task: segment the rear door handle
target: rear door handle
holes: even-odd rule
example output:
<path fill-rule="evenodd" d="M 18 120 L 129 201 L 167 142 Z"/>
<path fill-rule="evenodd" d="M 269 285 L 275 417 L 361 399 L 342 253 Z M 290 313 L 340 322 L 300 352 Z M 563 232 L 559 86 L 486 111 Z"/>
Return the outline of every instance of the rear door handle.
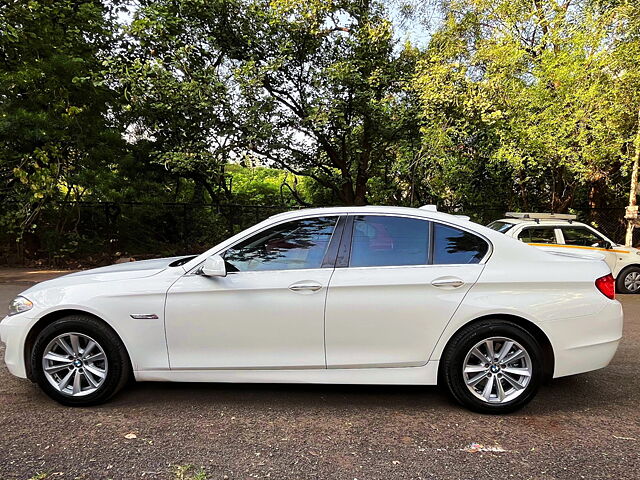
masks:
<path fill-rule="evenodd" d="M 464 285 L 466 283 L 462 279 L 455 277 L 443 277 L 434 280 L 430 283 L 434 286 L 440 288 L 458 288 Z"/>
<path fill-rule="evenodd" d="M 323 287 L 321 284 L 313 282 L 298 282 L 300 283 L 295 283 L 289 286 L 289 289 L 293 291 L 298 292 L 310 291 L 310 292 L 319 290 Z"/>

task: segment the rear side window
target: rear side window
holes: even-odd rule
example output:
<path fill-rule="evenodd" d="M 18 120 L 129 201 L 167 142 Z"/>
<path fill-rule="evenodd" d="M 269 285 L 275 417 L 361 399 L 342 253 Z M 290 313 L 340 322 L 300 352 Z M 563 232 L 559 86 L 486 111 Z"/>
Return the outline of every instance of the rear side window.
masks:
<path fill-rule="evenodd" d="M 434 239 L 433 264 L 472 264 L 479 263 L 488 252 L 489 246 L 485 240 L 471 233 L 456 228 L 436 223 L 434 225 Z"/>
<path fill-rule="evenodd" d="M 555 227 L 551 226 L 546 227 L 528 227 L 524 229 L 519 233 L 518 238 L 522 241 L 526 243 L 536 243 L 553 244 L 557 243 L 555 232 Z"/>
<path fill-rule="evenodd" d="M 350 267 L 391 266 L 418 265 L 425 265 L 428 259 L 429 243 L 429 221 L 402 217 L 384 216 L 356 216 L 354 221 L 350 260 Z"/>

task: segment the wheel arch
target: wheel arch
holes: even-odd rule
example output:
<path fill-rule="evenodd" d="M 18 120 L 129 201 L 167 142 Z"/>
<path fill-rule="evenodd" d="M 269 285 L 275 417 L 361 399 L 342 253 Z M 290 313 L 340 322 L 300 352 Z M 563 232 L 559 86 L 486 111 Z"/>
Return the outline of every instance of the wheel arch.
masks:
<path fill-rule="evenodd" d="M 39 334 L 48 326 L 60 319 L 70 315 L 79 315 L 88 316 L 93 318 L 101 323 L 113 332 L 123 344 L 129 364 L 130 371 L 133 371 L 132 366 L 131 357 L 124 341 L 119 333 L 107 322 L 95 314 L 81 309 L 67 308 L 50 312 L 43 316 L 31 327 L 25 339 L 23 352 L 26 375 L 29 380 L 34 381 L 33 375 L 31 369 L 31 360 L 30 362 L 31 351 Z"/>
<path fill-rule="evenodd" d="M 524 329 L 538 341 L 543 351 L 543 363 L 544 377 L 545 381 L 550 380 L 553 376 L 555 365 L 555 356 L 551 342 L 545 332 L 537 325 L 533 322 L 520 316 L 509 314 L 487 314 L 472 320 L 459 327 L 450 337 L 443 348 L 442 352 L 446 352 L 455 336 L 462 330 L 472 325 L 484 320 L 497 319 L 509 321 L 519 326 Z M 438 383 L 442 377 L 442 368 L 443 362 L 439 362 Z"/>

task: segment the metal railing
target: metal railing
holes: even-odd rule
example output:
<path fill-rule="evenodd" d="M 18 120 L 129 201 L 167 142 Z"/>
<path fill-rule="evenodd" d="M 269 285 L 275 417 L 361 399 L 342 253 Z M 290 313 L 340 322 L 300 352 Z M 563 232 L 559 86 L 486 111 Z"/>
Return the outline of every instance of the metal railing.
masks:
<path fill-rule="evenodd" d="M 274 214 L 301 207 L 281 205 L 211 204 L 133 202 L 54 202 L 43 209 L 38 219 L 36 227 L 19 238 L 14 234 L 0 231 L 0 251 L 8 262 L 18 263 L 25 260 L 38 259 L 50 264 L 55 264 L 69 258 L 106 257 L 111 258 L 122 255 L 138 256 L 177 255 L 201 252 L 229 236 Z M 578 220 L 592 225 L 616 242 L 624 242 L 625 227 L 624 208 L 571 210 L 578 216 Z M 484 224 L 503 217 L 508 208 L 494 205 L 475 205 L 462 208 L 439 207 L 440 211 L 470 216 L 473 221 Z M 635 242 L 639 242 L 640 232 L 636 232 Z"/>

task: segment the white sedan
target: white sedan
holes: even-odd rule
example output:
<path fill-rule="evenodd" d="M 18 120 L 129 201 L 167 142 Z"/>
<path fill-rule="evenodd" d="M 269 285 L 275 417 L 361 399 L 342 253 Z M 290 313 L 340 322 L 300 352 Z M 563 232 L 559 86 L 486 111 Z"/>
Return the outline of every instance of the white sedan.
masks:
<path fill-rule="evenodd" d="M 15 298 L 0 325 L 1 340 L 6 343 L 5 361 L 12 374 L 37 382 L 46 393 L 64 405 L 85 406 L 107 401 L 133 376 L 137 381 L 330 383 L 444 385 L 461 404 L 479 412 L 506 413 L 529 403 L 544 380 L 603 368 L 611 361 L 621 337 L 623 316 L 620 303 L 614 299 L 614 281 L 605 262 L 574 256 L 550 254 L 462 218 L 437 212 L 434 208 L 353 207 L 303 210 L 276 215 L 195 257 L 141 261 L 84 271 L 37 284 Z"/>

